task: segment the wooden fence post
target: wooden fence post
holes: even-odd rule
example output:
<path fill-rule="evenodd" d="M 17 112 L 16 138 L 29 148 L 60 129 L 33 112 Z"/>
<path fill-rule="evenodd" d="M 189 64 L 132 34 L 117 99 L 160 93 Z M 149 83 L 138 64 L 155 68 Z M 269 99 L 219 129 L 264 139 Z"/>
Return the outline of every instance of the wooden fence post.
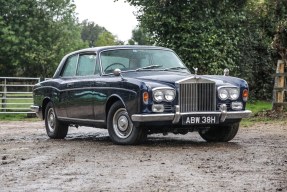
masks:
<path fill-rule="evenodd" d="M 285 92 L 287 91 L 286 82 L 287 73 L 285 73 L 285 62 L 282 60 L 278 60 L 277 65 L 276 73 L 275 78 L 275 83 L 273 93 L 273 110 L 278 111 L 276 112 L 281 112 L 284 110 L 284 106 L 287 106 L 287 102 L 283 100 L 285 100 Z M 286 110 L 286 107 L 285 108 Z"/>

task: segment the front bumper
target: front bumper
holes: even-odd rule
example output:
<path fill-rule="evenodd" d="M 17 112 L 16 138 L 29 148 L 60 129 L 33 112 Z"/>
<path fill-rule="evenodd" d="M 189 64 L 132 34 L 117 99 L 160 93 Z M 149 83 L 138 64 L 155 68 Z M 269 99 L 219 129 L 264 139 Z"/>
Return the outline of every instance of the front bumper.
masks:
<path fill-rule="evenodd" d="M 42 112 L 41 107 L 33 105 L 30 106 L 31 111 L 35 112 L 37 117 L 40 118 L 41 118 L 42 114 Z"/>
<path fill-rule="evenodd" d="M 183 115 L 219 115 L 220 117 L 220 122 L 224 122 L 227 119 L 239 119 L 246 118 L 250 116 L 252 112 L 250 110 L 240 111 L 227 111 L 227 110 L 226 106 L 221 106 L 220 111 L 212 112 L 198 112 L 180 113 L 179 105 L 175 106 L 176 111 L 175 113 L 171 113 L 151 114 L 135 114 L 131 116 L 132 121 L 137 122 L 147 122 L 166 121 L 172 121 L 173 125 L 179 123 L 180 119 Z"/>

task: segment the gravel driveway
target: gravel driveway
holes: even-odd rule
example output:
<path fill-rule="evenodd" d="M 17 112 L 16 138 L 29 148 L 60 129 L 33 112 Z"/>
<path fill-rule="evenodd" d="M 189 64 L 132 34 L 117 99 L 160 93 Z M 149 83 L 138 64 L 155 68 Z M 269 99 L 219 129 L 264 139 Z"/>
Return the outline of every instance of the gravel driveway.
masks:
<path fill-rule="evenodd" d="M 287 122 L 257 123 L 250 127 L 242 127 L 235 139 L 228 143 L 205 143 L 196 132 L 185 135 L 151 135 L 145 144 L 137 146 L 121 146 L 113 145 L 109 138 L 106 130 L 95 129 L 83 127 L 70 129 L 67 138 L 63 140 L 51 140 L 46 135 L 43 121 L 29 122 L 6 122 L 0 121 L 0 191 L 139 191 L 287 191 Z"/>

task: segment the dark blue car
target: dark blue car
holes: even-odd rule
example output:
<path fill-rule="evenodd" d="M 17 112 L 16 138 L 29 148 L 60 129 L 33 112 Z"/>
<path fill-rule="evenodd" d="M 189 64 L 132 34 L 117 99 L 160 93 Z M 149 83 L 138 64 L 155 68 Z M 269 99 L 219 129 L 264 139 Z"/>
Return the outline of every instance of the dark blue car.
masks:
<path fill-rule="evenodd" d="M 34 88 L 34 105 L 30 107 L 40 118 L 44 119 L 47 133 L 50 138 L 64 138 L 67 134 L 69 126 L 90 126 L 100 128 L 107 128 L 112 141 L 117 144 L 137 144 L 144 140 L 148 134 L 169 132 L 183 134 L 193 131 L 198 131 L 201 137 L 207 141 L 218 142 L 227 142 L 234 138 L 237 133 L 241 119 L 249 116 L 252 112 L 244 109 L 248 98 L 248 83 L 241 79 L 224 75 L 220 76 L 206 75 L 197 75 L 197 68 L 193 75 L 173 51 L 166 48 L 151 46 L 111 46 L 109 47 L 99 47 L 80 50 L 69 54 L 63 58 L 52 79 L 36 84 Z"/>

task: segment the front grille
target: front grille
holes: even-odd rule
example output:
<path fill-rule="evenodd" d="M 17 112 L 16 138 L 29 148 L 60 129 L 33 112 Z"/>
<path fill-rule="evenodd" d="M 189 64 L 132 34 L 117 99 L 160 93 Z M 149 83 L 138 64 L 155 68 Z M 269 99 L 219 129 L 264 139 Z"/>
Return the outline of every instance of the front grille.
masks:
<path fill-rule="evenodd" d="M 218 111 L 219 110 L 221 105 L 224 104 L 228 107 L 227 108 L 228 112 L 231 108 L 231 103 L 218 103 L 217 106 Z"/>
<path fill-rule="evenodd" d="M 179 83 L 179 98 L 180 112 L 184 112 L 209 111 L 215 111 L 216 109 L 216 95 L 215 82 L 204 79 L 190 79 Z"/>
<path fill-rule="evenodd" d="M 166 105 L 165 103 L 164 108 L 164 112 L 173 112 L 173 107 L 170 105 Z"/>

